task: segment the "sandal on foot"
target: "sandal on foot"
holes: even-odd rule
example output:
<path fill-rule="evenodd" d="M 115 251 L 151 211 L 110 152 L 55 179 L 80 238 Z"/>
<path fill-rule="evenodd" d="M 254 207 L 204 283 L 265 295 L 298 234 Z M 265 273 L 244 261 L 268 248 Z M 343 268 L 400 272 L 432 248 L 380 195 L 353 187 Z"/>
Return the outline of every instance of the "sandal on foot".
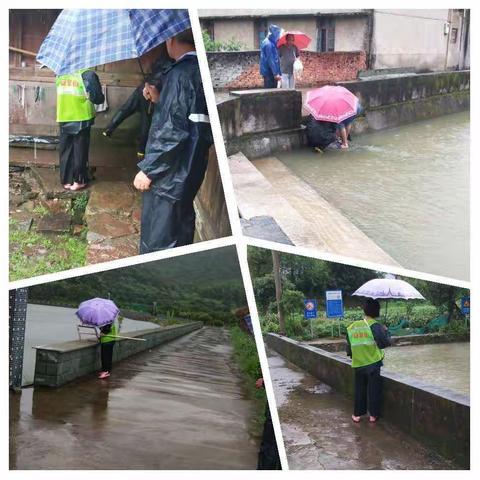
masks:
<path fill-rule="evenodd" d="M 361 419 L 361 417 L 359 416 L 352 415 L 351 417 L 353 422 L 356 423 L 360 423 Z"/>
<path fill-rule="evenodd" d="M 369 418 L 369 422 L 371 423 L 375 423 L 377 422 L 379 417 L 371 416 Z"/>
<path fill-rule="evenodd" d="M 87 187 L 88 185 L 87 183 L 81 184 L 74 182 L 74 183 L 70 188 L 71 191 L 76 191 L 81 190 Z"/>

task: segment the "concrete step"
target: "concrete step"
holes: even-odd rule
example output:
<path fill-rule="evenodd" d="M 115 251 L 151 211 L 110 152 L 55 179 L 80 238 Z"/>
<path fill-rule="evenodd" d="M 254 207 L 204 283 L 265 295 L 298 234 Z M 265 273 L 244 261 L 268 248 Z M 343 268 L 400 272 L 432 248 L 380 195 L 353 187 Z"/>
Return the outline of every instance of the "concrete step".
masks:
<path fill-rule="evenodd" d="M 272 217 L 291 241 L 296 245 L 322 249 L 327 247 L 316 233 L 311 230 L 308 223 L 272 185 L 248 159 L 241 152 L 229 157 L 229 163 L 239 212 L 241 217 L 249 220 L 255 217 L 263 216 Z"/>
<path fill-rule="evenodd" d="M 377 263 L 392 265 L 399 264 L 309 185 L 296 176 L 277 157 L 269 157 L 251 162 L 240 153 L 231 164 L 236 170 L 234 185 L 241 214 L 246 217 L 267 214 L 273 217 L 287 235 L 296 245 Z"/>

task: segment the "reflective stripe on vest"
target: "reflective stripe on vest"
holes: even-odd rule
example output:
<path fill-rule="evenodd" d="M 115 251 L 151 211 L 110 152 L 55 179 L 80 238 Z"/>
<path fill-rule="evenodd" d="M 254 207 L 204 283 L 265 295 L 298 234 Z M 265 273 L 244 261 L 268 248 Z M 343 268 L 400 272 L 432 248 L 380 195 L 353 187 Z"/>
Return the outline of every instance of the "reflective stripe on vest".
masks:
<path fill-rule="evenodd" d="M 384 353 L 376 344 L 371 328 L 371 327 L 376 321 L 371 319 L 367 320 L 366 319 L 354 322 L 347 328 L 347 332 L 352 352 L 352 367 L 355 368 L 361 367 L 376 363 L 380 361 L 384 358 Z"/>
<path fill-rule="evenodd" d="M 109 333 L 100 337 L 100 342 L 103 343 L 107 343 L 116 341 L 116 338 L 115 338 L 118 334 L 116 325 L 113 322 L 111 329 Z"/>
<path fill-rule="evenodd" d="M 86 70 L 81 70 L 74 73 L 60 76 L 56 78 L 57 96 L 57 122 L 61 122 L 82 121 L 89 120 L 95 117 L 95 109 L 93 104 L 88 98 L 82 75 Z"/>

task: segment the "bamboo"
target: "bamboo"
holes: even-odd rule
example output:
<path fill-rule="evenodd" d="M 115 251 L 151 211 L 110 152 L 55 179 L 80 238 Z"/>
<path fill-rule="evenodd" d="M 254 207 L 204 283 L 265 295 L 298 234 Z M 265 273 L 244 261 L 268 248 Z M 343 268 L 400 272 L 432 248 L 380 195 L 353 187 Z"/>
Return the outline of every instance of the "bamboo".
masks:
<path fill-rule="evenodd" d="M 146 339 L 138 338 L 134 337 L 120 336 L 116 335 L 118 336 L 105 335 L 108 336 L 111 338 L 118 338 L 131 340 L 138 341 L 146 341 Z M 98 335 L 94 333 L 85 332 L 81 332 L 81 335 L 95 335 L 98 339 Z"/>
<path fill-rule="evenodd" d="M 22 49 L 15 47 L 9 46 L 9 50 L 10 50 L 14 52 L 35 57 L 37 56 L 37 53 Z"/>

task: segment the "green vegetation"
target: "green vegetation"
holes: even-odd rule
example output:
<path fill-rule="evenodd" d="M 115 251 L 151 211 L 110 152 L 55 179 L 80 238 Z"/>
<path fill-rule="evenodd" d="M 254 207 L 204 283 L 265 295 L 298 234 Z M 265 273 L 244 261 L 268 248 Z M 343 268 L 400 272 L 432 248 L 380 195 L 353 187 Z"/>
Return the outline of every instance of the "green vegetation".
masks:
<path fill-rule="evenodd" d="M 83 239 L 65 235 L 50 238 L 33 230 L 26 232 L 19 230 L 15 228 L 17 223 L 15 220 L 10 220 L 10 280 L 16 280 L 69 269 L 85 265 L 87 245 Z"/>
<path fill-rule="evenodd" d="M 356 267 L 293 255 L 280 253 L 281 273 L 283 290 L 280 307 L 285 317 L 286 336 L 300 340 L 307 340 L 312 338 L 345 336 L 347 324 L 364 317 L 361 306 L 364 299 L 360 297 L 352 297 L 352 293 L 361 285 L 371 279 L 380 277 L 383 273 Z M 417 301 L 389 300 L 386 312 L 386 302 L 382 301 L 380 321 L 390 327 L 397 325 L 403 320 L 408 322 L 409 331 L 421 328 L 427 328 L 429 322 L 442 314 L 448 314 L 449 323 L 440 330 L 446 333 L 468 333 L 469 329 L 459 307 L 459 299 L 469 291 L 461 288 L 414 279 L 405 278 L 425 296 L 426 301 Z M 275 296 L 275 289 L 271 251 L 252 247 L 249 250 L 249 264 L 253 279 L 254 288 L 262 326 L 264 332 L 279 333 L 278 308 Z M 327 319 L 324 313 L 324 302 L 325 290 L 342 288 L 345 307 L 345 318 L 339 321 Z M 311 322 L 303 318 L 304 298 L 316 298 L 318 302 L 318 318 Z"/>
<path fill-rule="evenodd" d="M 245 381 L 243 383 L 246 396 L 250 399 L 254 401 L 255 409 L 252 413 L 251 422 L 251 434 L 255 436 L 260 436 L 262 432 L 265 419 L 265 412 L 267 400 L 264 388 L 256 388 L 255 383 L 258 379 L 262 377 L 261 369 L 256 346 L 254 338 L 243 331 L 237 325 L 230 329 L 231 340 L 234 352 L 234 358 Z"/>
<path fill-rule="evenodd" d="M 69 306 L 77 306 L 81 301 L 94 297 L 110 298 L 123 309 L 152 314 L 154 302 L 156 302 L 156 314 L 170 319 L 183 318 L 202 321 L 207 324 L 221 326 L 234 320 L 232 310 L 247 305 L 237 256 L 233 246 L 218 249 L 102 272 L 31 287 L 29 291 L 29 297 L 32 302 Z"/>
<path fill-rule="evenodd" d="M 82 217 L 86 209 L 88 203 L 89 197 L 89 196 L 88 192 L 82 192 L 82 193 L 72 199 L 71 209 L 71 213 L 74 217 L 78 218 Z"/>
<path fill-rule="evenodd" d="M 224 51 L 240 51 L 245 49 L 244 44 L 234 39 L 233 38 L 227 41 L 221 42 L 223 41 L 216 41 L 211 38 L 208 32 L 205 30 L 202 32 L 204 45 L 207 52 Z"/>

